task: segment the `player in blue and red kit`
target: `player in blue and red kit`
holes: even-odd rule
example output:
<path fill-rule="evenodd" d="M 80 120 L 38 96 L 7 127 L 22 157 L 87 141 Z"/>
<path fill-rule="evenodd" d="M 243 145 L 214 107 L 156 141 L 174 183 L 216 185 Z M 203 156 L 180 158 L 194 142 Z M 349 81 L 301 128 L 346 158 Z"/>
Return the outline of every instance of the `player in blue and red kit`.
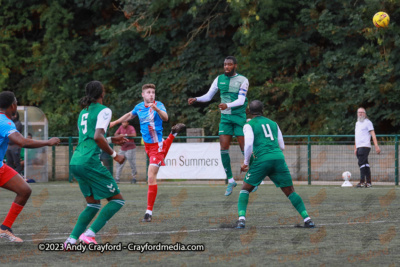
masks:
<path fill-rule="evenodd" d="M 135 106 L 133 110 L 127 113 L 117 120 L 110 123 L 110 128 L 124 121 L 132 119 L 137 116 L 139 116 L 141 132 L 145 146 L 145 150 L 149 158 L 148 177 L 148 192 L 147 201 L 148 199 L 147 209 L 144 217 L 143 222 L 150 222 L 152 219 L 152 213 L 157 193 L 157 175 L 160 166 L 165 166 L 164 160 L 173 141 L 176 135 L 184 129 L 186 125 L 179 123 L 171 128 L 171 133 L 166 140 L 162 140 L 162 135 L 163 129 L 162 125 L 163 121 L 168 121 L 168 115 L 164 105 L 160 102 L 155 100 L 155 84 L 146 84 L 142 86 L 142 96 L 144 101 Z"/>
<path fill-rule="evenodd" d="M 17 130 L 14 123 L 10 118 L 16 114 L 17 110 L 17 101 L 14 94 L 8 91 L 4 91 L 0 93 L 0 187 L 1 187 L 14 192 L 17 194 L 5 219 L 0 227 L 0 238 L 6 238 L 12 242 L 24 242 L 21 238 L 15 236 L 12 231 L 11 228 L 14 222 L 24 207 L 31 194 L 31 189 L 25 181 L 14 169 L 3 163 L 4 156 L 8 146 L 9 141 L 11 141 L 18 146 L 26 148 L 35 148 L 58 145 L 60 141 L 58 138 L 53 138 L 43 141 L 24 138 Z"/>

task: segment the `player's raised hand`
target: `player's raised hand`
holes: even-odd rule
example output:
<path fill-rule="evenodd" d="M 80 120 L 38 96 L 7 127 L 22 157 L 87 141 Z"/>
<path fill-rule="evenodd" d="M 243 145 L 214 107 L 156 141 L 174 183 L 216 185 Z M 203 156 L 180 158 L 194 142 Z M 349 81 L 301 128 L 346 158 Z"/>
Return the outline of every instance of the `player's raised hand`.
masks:
<path fill-rule="evenodd" d="M 159 109 L 155 103 L 152 103 L 148 104 L 148 106 L 149 107 L 157 112 L 159 111 Z"/>
<path fill-rule="evenodd" d="M 247 172 L 249 167 L 248 165 L 242 164 L 241 167 L 241 174 L 243 172 Z"/>
<path fill-rule="evenodd" d="M 221 103 L 218 105 L 219 109 L 224 110 L 228 108 L 228 107 L 226 103 Z"/>
<path fill-rule="evenodd" d="M 191 105 L 195 103 L 197 101 L 196 98 L 189 98 L 188 100 L 188 104 Z"/>
<path fill-rule="evenodd" d="M 111 137 L 111 140 L 113 144 L 121 145 L 129 141 L 127 138 L 122 135 L 117 136 Z"/>
<path fill-rule="evenodd" d="M 60 139 L 56 137 L 52 137 L 54 138 L 49 139 L 49 146 L 59 145 L 58 144 L 60 143 Z"/>
<path fill-rule="evenodd" d="M 123 155 L 117 154 L 117 156 L 113 159 L 116 161 L 120 164 L 122 164 L 125 160 L 125 156 Z"/>

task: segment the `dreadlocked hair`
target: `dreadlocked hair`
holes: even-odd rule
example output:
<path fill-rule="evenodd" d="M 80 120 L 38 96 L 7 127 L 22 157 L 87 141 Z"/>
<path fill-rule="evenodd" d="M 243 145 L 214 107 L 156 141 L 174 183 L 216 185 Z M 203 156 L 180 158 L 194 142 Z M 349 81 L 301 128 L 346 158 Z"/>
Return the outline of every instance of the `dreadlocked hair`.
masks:
<path fill-rule="evenodd" d="M 87 84 L 86 84 L 85 88 L 86 96 L 84 97 L 80 100 L 80 104 L 83 109 L 88 109 L 88 108 L 90 104 L 95 102 L 102 96 L 103 90 L 103 86 L 101 82 L 97 81 L 92 81 Z"/>

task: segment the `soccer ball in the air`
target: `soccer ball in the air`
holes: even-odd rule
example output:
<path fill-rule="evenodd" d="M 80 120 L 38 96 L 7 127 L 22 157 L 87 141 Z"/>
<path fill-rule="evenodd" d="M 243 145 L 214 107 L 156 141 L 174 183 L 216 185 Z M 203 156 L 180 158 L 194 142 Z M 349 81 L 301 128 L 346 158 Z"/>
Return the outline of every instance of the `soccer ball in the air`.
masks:
<path fill-rule="evenodd" d="M 345 171 L 344 173 L 343 171 L 342 178 L 346 181 L 348 181 L 351 177 L 351 173 L 349 171 Z"/>
<path fill-rule="evenodd" d="M 375 14 L 373 18 L 373 23 L 376 27 L 380 28 L 384 28 L 387 27 L 390 21 L 390 18 L 388 14 L 384 12 L 379 12 Z"/>

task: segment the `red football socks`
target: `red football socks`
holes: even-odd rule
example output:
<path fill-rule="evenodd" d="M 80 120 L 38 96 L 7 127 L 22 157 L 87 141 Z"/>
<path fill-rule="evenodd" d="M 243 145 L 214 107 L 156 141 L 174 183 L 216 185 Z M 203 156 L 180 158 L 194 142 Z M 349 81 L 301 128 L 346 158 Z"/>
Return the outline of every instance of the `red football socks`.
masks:
<path fill-rule="evenodd" d="M 3 223 L 4 226 L 11 228 L 13 224 L 17 217 L 24 207 L 14 202 L 13 202 L 9 211 Z"/>
<path fill-rule="evenodd" d="M 149 185 L 148 190 L 148 194 L 147 198 L 148 202 L 147 210 L 151 210 L 152 212 L 154 204 L 156 199 L 157 193 L 157 185 Z"/>

